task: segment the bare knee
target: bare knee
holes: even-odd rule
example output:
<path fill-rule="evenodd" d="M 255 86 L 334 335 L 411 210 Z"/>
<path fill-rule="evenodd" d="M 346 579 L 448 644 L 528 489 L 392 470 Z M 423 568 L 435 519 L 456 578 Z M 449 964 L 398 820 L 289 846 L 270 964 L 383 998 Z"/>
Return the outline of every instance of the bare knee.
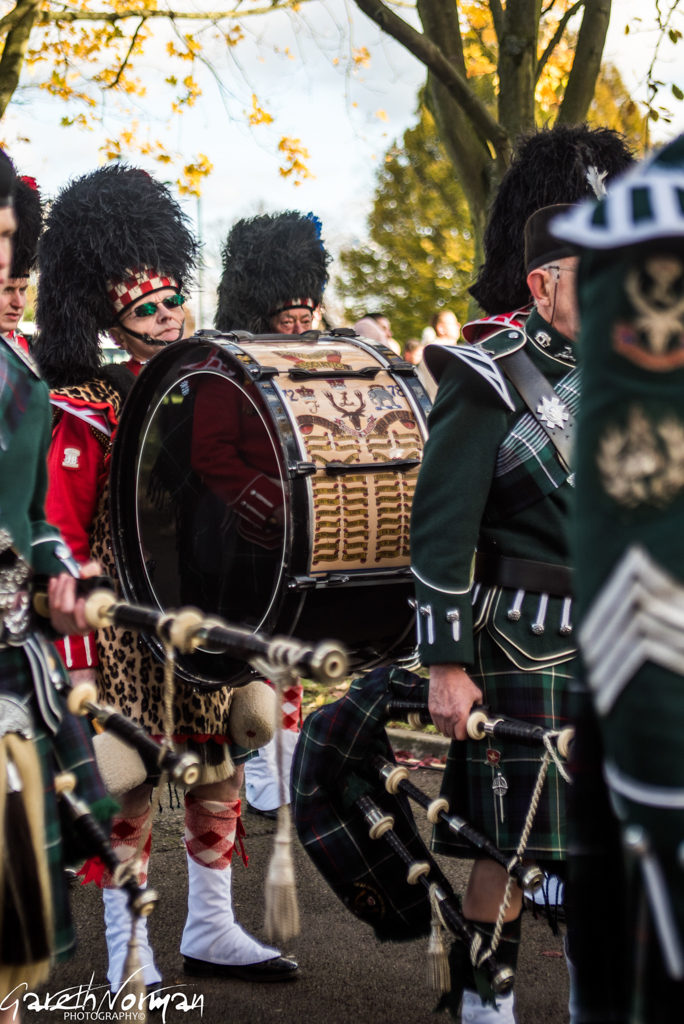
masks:
<path fill-rule="evenodd" d="M 118 798 L 120 805 L 119 816 L 124 817 L 138 817 L 146 812 L 150 804 L 153 788 L 151 785 L 144 783 Z"/>
<path fill-rule="evenodd" d="M 482 859 L 475 862 L 470 876 L 463 902 L 463 911 L 466 917 L 477 921 L 496 922 L 508 882 L 508 875 L 504 868 L 493 860 Z M 522 893 L 517 883 L 513 883 L 509 904 L 504 918 L 506 922 L 513 920 L 520 914 L 522 907 Z"/>
<path fill-rule="evenodd" d="M 193 787 L 190 794 L 199 799 L 216 801 L 226 803 L 238 800 L 244 777 L 244 767 L 240 764 L 231 778 L 216 782 Z"/>

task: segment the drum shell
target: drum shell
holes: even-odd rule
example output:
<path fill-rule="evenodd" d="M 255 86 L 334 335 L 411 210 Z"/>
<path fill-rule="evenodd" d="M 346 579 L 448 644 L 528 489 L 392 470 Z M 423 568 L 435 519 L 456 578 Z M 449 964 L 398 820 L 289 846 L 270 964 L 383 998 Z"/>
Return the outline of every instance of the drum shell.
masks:
<path fill-rule="evenodd" d="M 346 643 L 355 671 L 411 655 L 414 647 L 413 614 L 407 604 L 412 592 L 409 558 L 410 505 L 425 435 L 429 402 L 412 366 L 360 339 L 343 335 L 262 336 L 201 332 L 160 352 L 140 374 L 122 414 L 112 460 L 112 508 L 114 553 L 125 599 L 166 608 L 191 603 L 204 611 L 267 632 L 314 642 L 331 636 Z M 220 565 L 227 545 L 215 541 L 207 523 L 227 509 L 200 517 L 202 530 L 188 529 L 181 490 L 196 474 L 194 450 L 196 425 L 216 418 L 207 413 L 206 393 L 220 393 L 220 416 L 235 399 L 246 409 L 273 464 L 265 475 L 278 482 L 282 495 L 282 531 L 271 554 L 261 557 L 261 536 L 251 545 L 266 566 L 265 583 L 254 583 L 255 608 L 250 611 L 242 574 L 236 576 L 231 600 L 215 600 L 206 579 L 231 577 Z M 249 678 L 249 667 L 221 654 L 180 656 L 178 674 L 191 684 L 209 688 Z M 199 596 L 182 580 L 172 580 L 169 566 L 176 557 L 193 566 L 203 589 Z M 203 555 L 186 557 L 182 546 L 196 543 L 200 532 L 207 536 Z M 204 482 L 195 487 L 193 501 L 215 503 Z M 145 639 L 159 658 L 162 645 L 152 636 Z M 169 483 L 167 462 L 174 461 L 173 475 L 184 484 Z M 192 408 L 186 415 L 181 409 L 192 397 Z M 159 514 L 152 508 L 154 494 L 159 498 Z M 164 530 L 175 535 L 164 545 Z M 149 568 L 156 557 L 155 579 Z M 330 440 L 331 452 L 320 450 Z"/>

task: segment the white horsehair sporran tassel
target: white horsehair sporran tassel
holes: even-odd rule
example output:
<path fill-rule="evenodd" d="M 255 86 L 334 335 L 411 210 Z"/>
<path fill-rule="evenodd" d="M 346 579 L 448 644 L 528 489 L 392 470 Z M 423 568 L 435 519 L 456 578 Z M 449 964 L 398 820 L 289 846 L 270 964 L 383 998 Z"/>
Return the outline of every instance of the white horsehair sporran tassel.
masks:
<path fill-rule="evenodd" d="M 279 803 L 274 849 L 268 868 L 265 889 L 265 932 L 268 940 L 277 944 L 283 944 L 300 933 L 300 925 L 292 849 L 291 820 L 284 763 L 284 748 L 281 723 L 283 692 L 287 683 L 294 683 L 297 675 L 288 667 L 281 667 L 270 664 L 263 665 L 264 673 L 274 683 L 277 695 L 275 736 L 276 740 L 276 755 L 279 777 Z"/>
<path fill-rule="evenodd" d="M 451 980 L 448 956 L 445 940 L 445 929 L 439 905 L 438 887 L 432 882 L 429 893 L 431 912 L 431 928 L 427 954 L 427 980 L 429 989 L 440 995 L 451 990 Z"/>

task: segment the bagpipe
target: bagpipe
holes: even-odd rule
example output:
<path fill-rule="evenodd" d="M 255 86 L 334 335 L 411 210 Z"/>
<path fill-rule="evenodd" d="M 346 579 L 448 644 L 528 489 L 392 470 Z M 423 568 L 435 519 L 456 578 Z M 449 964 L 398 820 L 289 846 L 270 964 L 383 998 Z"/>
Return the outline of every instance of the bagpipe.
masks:
<path fill-rule="evenodd" d="M 401 941 L 430 935 L 430 982 L 440 991 L 447 991 L 450 983 L 443 970 L 434 967 L 440 927 L 447 930 L 466 948 L 469 961 L 490 992 L 501 995 L 510 989 L 514 980 L 509 967 L 497 963 L 495 943 L 484 950 L 480 936 L 463 916 L 458 896 L 422 839 L 411 810 L 411 803 L 421 806 L 431 824 L 442 822 L 472 846 L 473 856 L 491 857 L 507 871 L 511 883 L 531 892 L 542 886 L 543 874 L 539 868 L 524 861 L 522 854 L 506 854 L 487 836 L 449 809 L 448 801 L 441 797 L 433 798 L 410 781 L 408 768 L 396 764 L 386 730 L 386 723 L 404 718 L 412 725 L 429 722 L 426 679 L 400 667 L 380 668 L 353 682 L 345 697 L 314 712 L 306 718 L 292 768 L 292 812 L 297 833 L 309 856 L 341 901 L 354 915 L 372 927 L 378 939 Z M 470 716 L 469 728 L 477 738 L 490 733 L 539 746 L 544 759 L 565 757 L 572 731 L 552 732 L 497 716 L 491 718 L 483 708 L 476 708 Z"/>
<path fill-rule="evenodd" d="M 111 580 L 105 576 L 77 580 L 77 594 L 86 598 L 85 613 L 88 624 L 95 630 L 112 623 L 137 631 L 154 632 L 163 644 L 171 678 L 167 680 L 172 686 L 176 652 L 189 653 L 200 648 L 215 651 L 226 651 L 243 659 L 268 676 L 276 677 L 283 672 L 301 673 L 323 684 L 333 685 L 346 677 L 347 657 L 343 648 L 330 640 L 308 645 L 289 637 L 274 637 L 227 623 L 191 608 L 183 608 L 176 612 L 166 612 L 117 600 Z M 98 703 L 96 689 L 92 683 L 79 683 L 71 688 L 67 698 L 68 709 L 75 715 L 89 715 L 104 730 L 112 734 L 137 752 L 149 776 L 163 772 L 175 783 L 188 787 L 196 783 L 198 778 L 197 760 L 192 754 L 176 755 L 170 744 L 160 744 L 141 727 L 111 707 Z M 249 722 L 250 732 L 232 738 L 246 746 L 263 745 L 273 732 L 273 722 L 259 720 Z M 48 614 L 45 594 L 37 593 L 33 603 L 42 615 Z M 238 682 L 234 681 L 229 685 L 243 687 L 250 683 L 250 676 Z M 271 708 L 272 702 L 262 712 L 266 719 Z"/>
<path fill-rule="evenodd" d="M 175 693 L 176 652 L 189 653 L 201 648 L 206 651 L 227 651 L 249 664 L 255 671 L 274 682 L 277 690 L 299 672 L 330 686 L 347 676 L 347 656 L 343 648 L 331 640 L 305 644 L 291 637 L 278 637 L 236 626 L 192 608 L 183 608 L 174 613 L 117 600 L 111 580 L 104 576 L 77 580 L 77 594 L 85 597 L 85 619 L 94 630 L 113 624 L 137 631 L 155 631 L 165 653 L 165 706 L 170 709 Z M 127 768 L 122 793 L 145 781 L 161 776 L 188 788 L 199 780 L 199 760 L 192 754 L 177 755 L 173 748 L 171 714 L 167 714 L 162 742 L 148 735 L 144 729 L 114 709 L 98 702 L 94 684 L 85 681 L 70 688 L 66 706 L 74 715 L 90 715 L 99 726 L 138 754 L 142 770 Z M 276 838 L 276 848 L 267 880 L 266 927 L 270 938 L 283 942 L 299 931 L 289 837 L 289 815 L 285 806 Z M 86 806 L 72 795 L 67 785 L 59 792 L 68 812 L 88 846 L 112 873 L 116 885 L 119 863 L 93 817 L 88 815 Z M 260 708 L 253 706 L 243 734 L 231 735 L 236 742 L 251 749 L 268 741 L 274 731 L 277 704 L 274 691 L 264 683 L 251 682 L 250 675 L 224 685 L 241 689 L 259 685 L 272 699 Z M 133 891 L 133 881 L 124 878 L 120 884 L 128 885 L 132 914 L 149 913 L 154 900 Z M 117 750 L 113 751 L 116 764 L 109 777 L 105 775 L 107 764 L 98 753 L 98 764 L 108 788 L 113 793 L 123 766 Z M 36 610 L 44 616 L 48 611 L 46 595 L 38 593 L 33 597 Z"/>

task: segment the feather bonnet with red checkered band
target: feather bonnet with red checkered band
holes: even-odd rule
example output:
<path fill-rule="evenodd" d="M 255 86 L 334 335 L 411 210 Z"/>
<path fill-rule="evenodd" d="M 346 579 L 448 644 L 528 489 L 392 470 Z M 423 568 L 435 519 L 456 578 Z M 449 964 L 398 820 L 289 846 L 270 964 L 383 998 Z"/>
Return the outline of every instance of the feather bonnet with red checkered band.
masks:
<path fill-rule="evenodd" d="M 195 268 L 199 249 L 182 211 L 167 187 L 142 170 L 124 165 L 107 166 L 79 178 L 66 186 L 53 202 L 46 219 L 38 255 L 40 274 L 37 308 L 38 333 L 34 350 L 43 374 L 52 388 L 78 384 L 92 377 L 101 367 L 99 334 L 114 326 L 124 307 L 142 296 L 165 287 L 183 288 Z"/>

